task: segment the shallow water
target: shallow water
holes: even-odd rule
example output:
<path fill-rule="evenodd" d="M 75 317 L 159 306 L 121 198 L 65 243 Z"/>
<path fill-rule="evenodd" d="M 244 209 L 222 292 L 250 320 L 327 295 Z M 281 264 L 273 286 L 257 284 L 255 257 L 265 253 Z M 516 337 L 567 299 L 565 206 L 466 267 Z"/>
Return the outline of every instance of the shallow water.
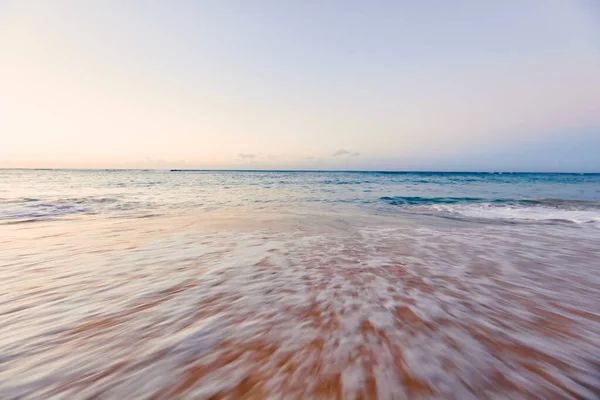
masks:
<path fill-rule="evenodd" d="M 175 398 L 370 398 L 393 399 L 434 398 L 597 398 L 600 393 L 600 228 L 600 176 L 591 175 L 392 174 L 354 173 L 83 171 L 0 171 L 0 399 Z"/>

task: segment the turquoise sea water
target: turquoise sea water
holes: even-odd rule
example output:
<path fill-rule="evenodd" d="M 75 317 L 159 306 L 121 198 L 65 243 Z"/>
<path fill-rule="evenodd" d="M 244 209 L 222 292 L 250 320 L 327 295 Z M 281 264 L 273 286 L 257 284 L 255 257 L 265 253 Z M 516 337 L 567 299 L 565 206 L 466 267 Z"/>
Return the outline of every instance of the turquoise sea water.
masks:
<path fill-rule="evenodd" d="M 340 205 L 352 205 L 364 212 L 419 213 L 458 218 L 515 221 L 571 222 L 581 224 L 594 224 L 600 221 L 600 174 L 471 173 L 399 172 L 274 172 L 242 171 L 128 171 L 2 170 L 0 174 L 0 221 L 36 220 L 63 216 L 109 214 L 114 217 L 121 215 L 140 216 L 167 214 L 185 210 L 208 210 L 271 209 L 295 211 L 328 208 L 334 210 Z"/>
<path fill-rule="evenodd" d="M 599 398 L 600 389 L 600 174 L 547 174 L 231 171 L 128 171 L 0 170 L 0 399 L 208 399 L 212 398 L 357 399 Z"/>

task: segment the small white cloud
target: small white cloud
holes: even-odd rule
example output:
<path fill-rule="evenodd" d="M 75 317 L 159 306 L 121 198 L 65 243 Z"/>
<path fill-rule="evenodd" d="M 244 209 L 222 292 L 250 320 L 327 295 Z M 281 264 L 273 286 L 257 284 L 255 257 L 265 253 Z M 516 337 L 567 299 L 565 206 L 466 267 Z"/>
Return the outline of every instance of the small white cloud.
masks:
<path fill-rule="evenodd" d="M 342 156 L 350 154 L 350 152 L 348 150 L 341 148 L 332 155 L 335 156 Z"/>
<path fill-rule="evenodd" d="M 241 159 L 252 159 L 256 158 L 256 154 L 254 154 L 240 153 L 239 155 L 238 153 L 238 158 Z"/>
<path fill-rule="evenodd" d="M 335 156 L 344 156 L 355 157 L 360 155 L 360 153 L 358 152 L 352 152 L 345 149 L 341 148 L 332 155 Z"/>

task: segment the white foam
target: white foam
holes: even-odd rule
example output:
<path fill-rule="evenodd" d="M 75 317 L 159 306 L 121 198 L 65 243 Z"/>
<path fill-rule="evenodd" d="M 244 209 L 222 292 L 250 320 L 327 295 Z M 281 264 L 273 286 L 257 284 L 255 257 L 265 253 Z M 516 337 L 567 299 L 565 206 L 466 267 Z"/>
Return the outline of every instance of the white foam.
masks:
<path fill-rule="evenodd" d="M 572 210 L 541 206 L 525 206 L 499 205 L 488 203 L 472 203 L 468 204 L 438 205 L 423 207 L 414 207 L 415 210 L 426 211 L 432 211 L 437 213 L 462 216 L 470 218 L 487 219 L 494 219 L 520 221 L 559 221 L 570 222 L 578 224 L 596 224 L 600 223 L 600 210 Z"/>

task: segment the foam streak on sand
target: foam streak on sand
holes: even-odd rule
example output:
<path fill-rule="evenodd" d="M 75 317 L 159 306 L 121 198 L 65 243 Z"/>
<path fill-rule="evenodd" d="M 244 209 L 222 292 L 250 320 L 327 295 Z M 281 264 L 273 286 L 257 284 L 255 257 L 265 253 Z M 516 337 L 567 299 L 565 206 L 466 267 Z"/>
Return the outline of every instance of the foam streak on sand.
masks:
<path fill-rule="evenodd" d="M 594 398 L 600 395 L 600 287 L 597 232 L 559 226 L 435 224 L 420 221 L 390 222 L 378 216 L 340 220 L 339 215 L 278 217 L 271 214 L 254 214 L 251 220 L 201 215 L 119 221 L 94 220 L 65 222 L 58 228 L 52 223 L 1 227 L 0 314 L 0 398 L 155 398 L 262 398 L 285 399 L 301 398 L 398 399 L 429 398 Z M 29 246 L 35 240 L 35 252 Z"/>

